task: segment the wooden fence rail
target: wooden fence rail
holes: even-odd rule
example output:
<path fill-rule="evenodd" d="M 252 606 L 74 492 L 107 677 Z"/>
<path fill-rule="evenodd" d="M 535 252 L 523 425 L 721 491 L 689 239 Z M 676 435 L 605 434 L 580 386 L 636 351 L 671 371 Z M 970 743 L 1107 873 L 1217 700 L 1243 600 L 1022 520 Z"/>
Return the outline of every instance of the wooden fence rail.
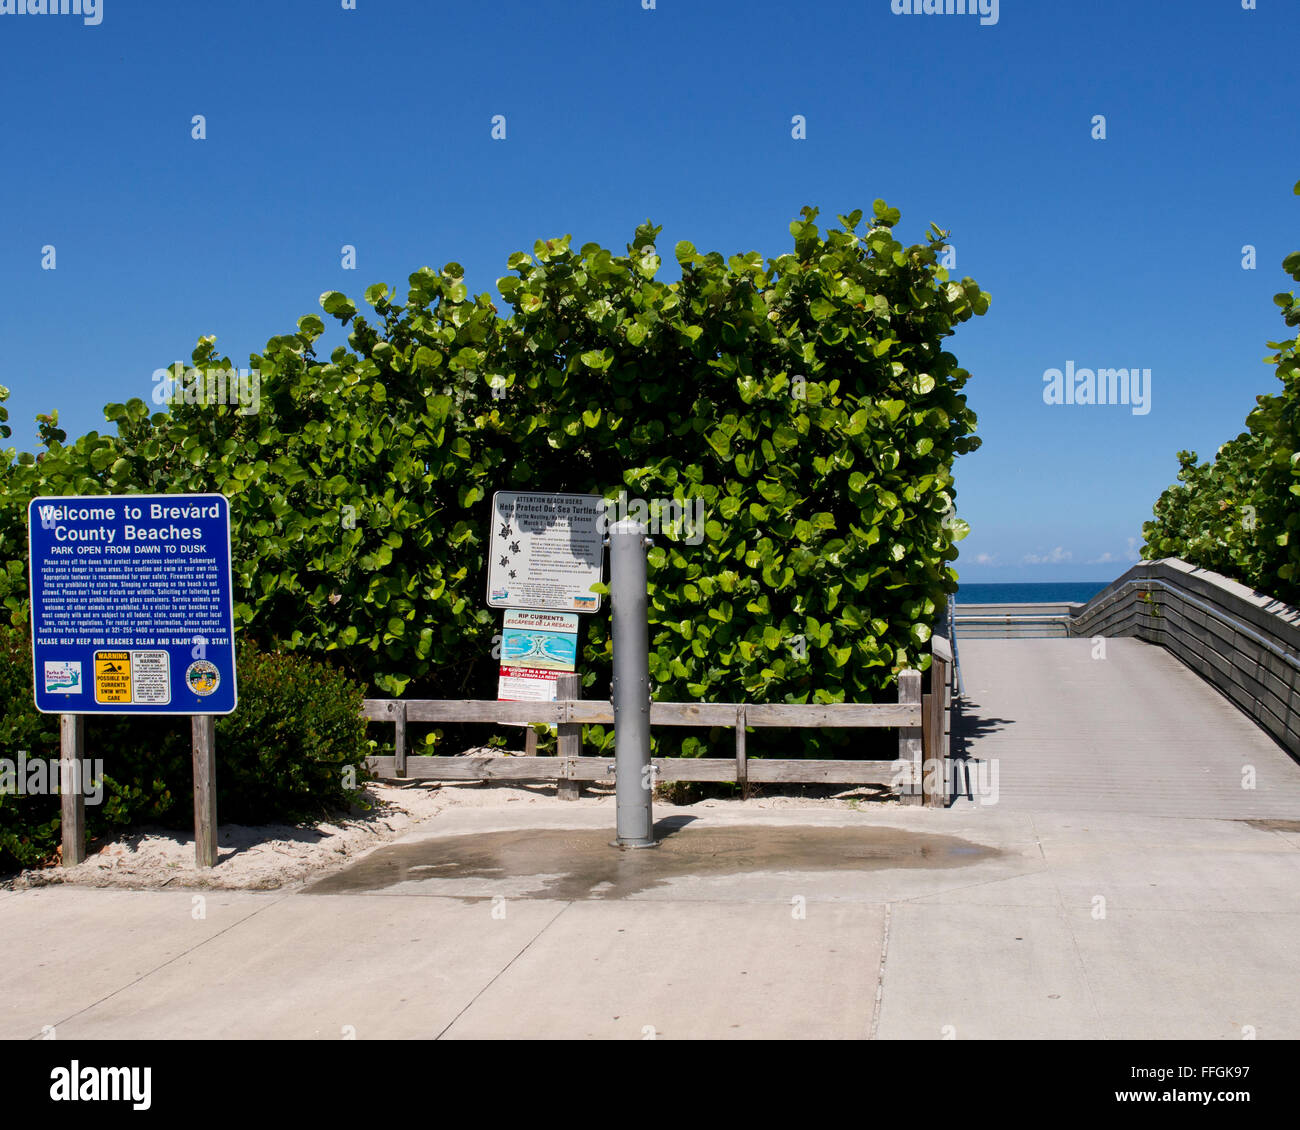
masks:
<path fill-rule="evenodd" d="M 945 640 L 935 636 L 933 655 L 939 667 L 931 682 L 940 692 L 922 699 L 920 672 L 905 669 L 899 676 L 899 702 L 874 704 L 779 704 L 651 702 L 651 726 L 727 727 L 735 730 L 735 757 L 726 759 L 658 758 L 653 760 L 657 780 L 737 782 L 745 790 L 750 782 L 886 784 L 898 790 L 906 803 L 946 804 L 946 722 L 951 652 Z M 485 700 L 365 700 L 361 711 L 365 720 L 395 724 L 394 756 L 368 758 L 370 770 L 382 779 L 557 781 L 561 798 L 576 799 L 580 782 L 613 779 L 614 756 L 581 755 L 582 725 L 612 725 L 614 718 L 612 703 L 567 697 L 553 702 L 504 702 Z M 558 756 L 411 756 L 405 732 L 410 722 L 474 722 L 516 726 L 557 725 L 559 738 Z M 897 728 L 899 753 L 897 760 L 748 759 L 744 735 L 749 728 Z M 578 676 L 564 676 L 557 692 L 574 697 L 581 691 Z M 938 771 L 926 775 L 927 762 L 938 759 Z"/>

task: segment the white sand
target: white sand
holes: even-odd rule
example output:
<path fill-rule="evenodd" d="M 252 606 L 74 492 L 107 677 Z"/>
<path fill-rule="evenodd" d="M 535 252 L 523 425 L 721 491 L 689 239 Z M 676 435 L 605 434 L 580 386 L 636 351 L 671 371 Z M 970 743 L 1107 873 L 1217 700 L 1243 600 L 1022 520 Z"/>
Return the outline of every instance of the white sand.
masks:
<path fill-rule="evenodd" d="M 3 886 L 14 890 L 57 883 L 140 889 L 190 888 L 259 890 L 295 886 L 340 868 L 362 853 L 434 821 L 448 807 L 551 806 L 567 810 L 608 805 L 613 822 L 614 792 L 612 785 L 585 784 L 579 801 L 560 801 L 555 783 L 413 782 L 408 784 L 372 783 L 365 789 L 373 808 L 332 823 L 251 826 L 219 824 L 219 866 L 214 869 L 196 869 L 192 834 L 146 827 L 101 846 L 93 845 L 86 861 L 74 868 L 51 867 L 26 871 Z M 744 810 L 799 807 L 842 808 L 896 806 L 897 800 L 876 799 L 880 792 L 872 787 L 796 786 L 766 786 L 767 794 L 741 799 L 708 799 L 680 808 L 655 799 L 655 816 L 698 809 Z"/>

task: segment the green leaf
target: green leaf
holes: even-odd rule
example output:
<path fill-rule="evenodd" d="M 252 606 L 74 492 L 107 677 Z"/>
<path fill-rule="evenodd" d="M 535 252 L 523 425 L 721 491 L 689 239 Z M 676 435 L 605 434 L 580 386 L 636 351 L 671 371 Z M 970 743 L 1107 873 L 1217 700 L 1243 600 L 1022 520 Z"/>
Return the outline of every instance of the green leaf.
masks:
<path fill-rule="evenodd" d="M 442 355 L 425 346 L 420 346 L 416 349 L 413 359 L 414 367 L 416 371 L 423 369 L 431 369 L 440 367 L 442 363 Z"/>
<path fill-rule="evenodd" d="M 356 309 L 352 302 L 340 292 L 334 291 L 321 294 L 320 303 L 326 313 L 345 321 L 355 315 Z"/>

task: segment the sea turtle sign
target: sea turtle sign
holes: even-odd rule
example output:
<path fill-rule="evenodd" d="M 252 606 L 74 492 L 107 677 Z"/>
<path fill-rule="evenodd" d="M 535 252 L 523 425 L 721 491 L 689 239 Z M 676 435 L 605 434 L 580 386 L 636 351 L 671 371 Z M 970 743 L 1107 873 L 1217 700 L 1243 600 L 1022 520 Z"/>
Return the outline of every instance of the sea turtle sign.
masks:
<path fill-rule="evenodd" d="M 29 504 L 29 537 L 35 704 L 42 713 L 80 713 L 229 714 L 237 703 L 231 587 L 229 506 L 222 495 L 132 495 L 36 498 Z"/>
<path fill-rule="evenodd" d="M 488 607 L 526 609 L 566 613 L 594 613 L 600 609 L 600 596 L 590 589 L 603 581 L 605 503 L 600 496 L 559 493 L 498 492 L 494 493 L 487 594 Z"/>

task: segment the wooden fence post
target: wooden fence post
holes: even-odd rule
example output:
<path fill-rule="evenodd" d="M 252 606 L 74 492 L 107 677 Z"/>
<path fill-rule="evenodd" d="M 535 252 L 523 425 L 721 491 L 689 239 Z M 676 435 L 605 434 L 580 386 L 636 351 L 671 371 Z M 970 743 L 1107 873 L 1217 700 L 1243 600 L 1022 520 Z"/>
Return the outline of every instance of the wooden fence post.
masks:
<path fill-rule="evenodd" d="M 737 771 L 737 782 L 741 787 L 742 799 L 748 799 L 749 793 L 746 742 L 746 705 L 740 704 L 737 709 L 735 740 Z"/>
<path fill-rule="evenodd" d="M 948 802 L 946 746 L 948 674 L 950 668 L 951 652 L 947 641 L 941 637 L 932 637 L 931 693 L 925 697 L 923 713 L 926 735 L 924 742 L 926 776 L 924 782 L 924 803 L 930 807 L 946 807 Z"/>
<path fill-rule="evenodd" d="M 389 701 L 388 709 L 392 715 L 395 726 L 395 752 L 394 775 L 398 778 L 405 778 L 407 774 L 407 704 L 403 701 Z"/>
<path fill-rule="evenodd" d="M 85 812 L 82 785 L 85 771 L 84 754 L 84 716 L 63 713 L 60 717 L 61 759 L 59 780 L 60 790 L 62 845 L 61 864 L 65 867 L 75 866 L 85 859 Z"/>
<path fill-rule="evenodd" d="M 577 801 L 581 794 L 581 781 L 563 775 L 572 768 L 572 761 L 581 755 L 581 744 L 582 724 L 561 722 L 557 724 L 557 756 L 562 759 L 560 768 L 561 774 L 557 782 L 558 797 L 563 800 Z M 580 700 L 582 693 L 581 677 L 576 674 L 561 674 L 557 680 L 557 701 L 569 701 Z"/>
<path fill-rule="evenodd" d="M 218 860 L 218 826 L 216 805 L 215 728 L 215 718 L 210 715 L 193 715 L 192 720 L 192 747 L 196 866 L 201 869 L 214 867 Z"/>
<path fill-rule="evenodd" d="M 912 782 L 900 798 L 904 804 L 920 805 L 923 801 L 921 790 L 924 753 L 922 727 L 911 727 L 899 728 L 899 759 L 911 764 Z M 899 673 L 899 703 L 906 705 L 921 705 L 921 676 L 919 670 L 905 669 Z"/>
<path fill-rule="evenodd" d="M 931 794 L 933 783 L 932 775 L 934 767 L 934 691 L 922 695 L 922 744 L 923 754 L 921 788 L 924 806 L 929 807 L 933 805 Z"/>

